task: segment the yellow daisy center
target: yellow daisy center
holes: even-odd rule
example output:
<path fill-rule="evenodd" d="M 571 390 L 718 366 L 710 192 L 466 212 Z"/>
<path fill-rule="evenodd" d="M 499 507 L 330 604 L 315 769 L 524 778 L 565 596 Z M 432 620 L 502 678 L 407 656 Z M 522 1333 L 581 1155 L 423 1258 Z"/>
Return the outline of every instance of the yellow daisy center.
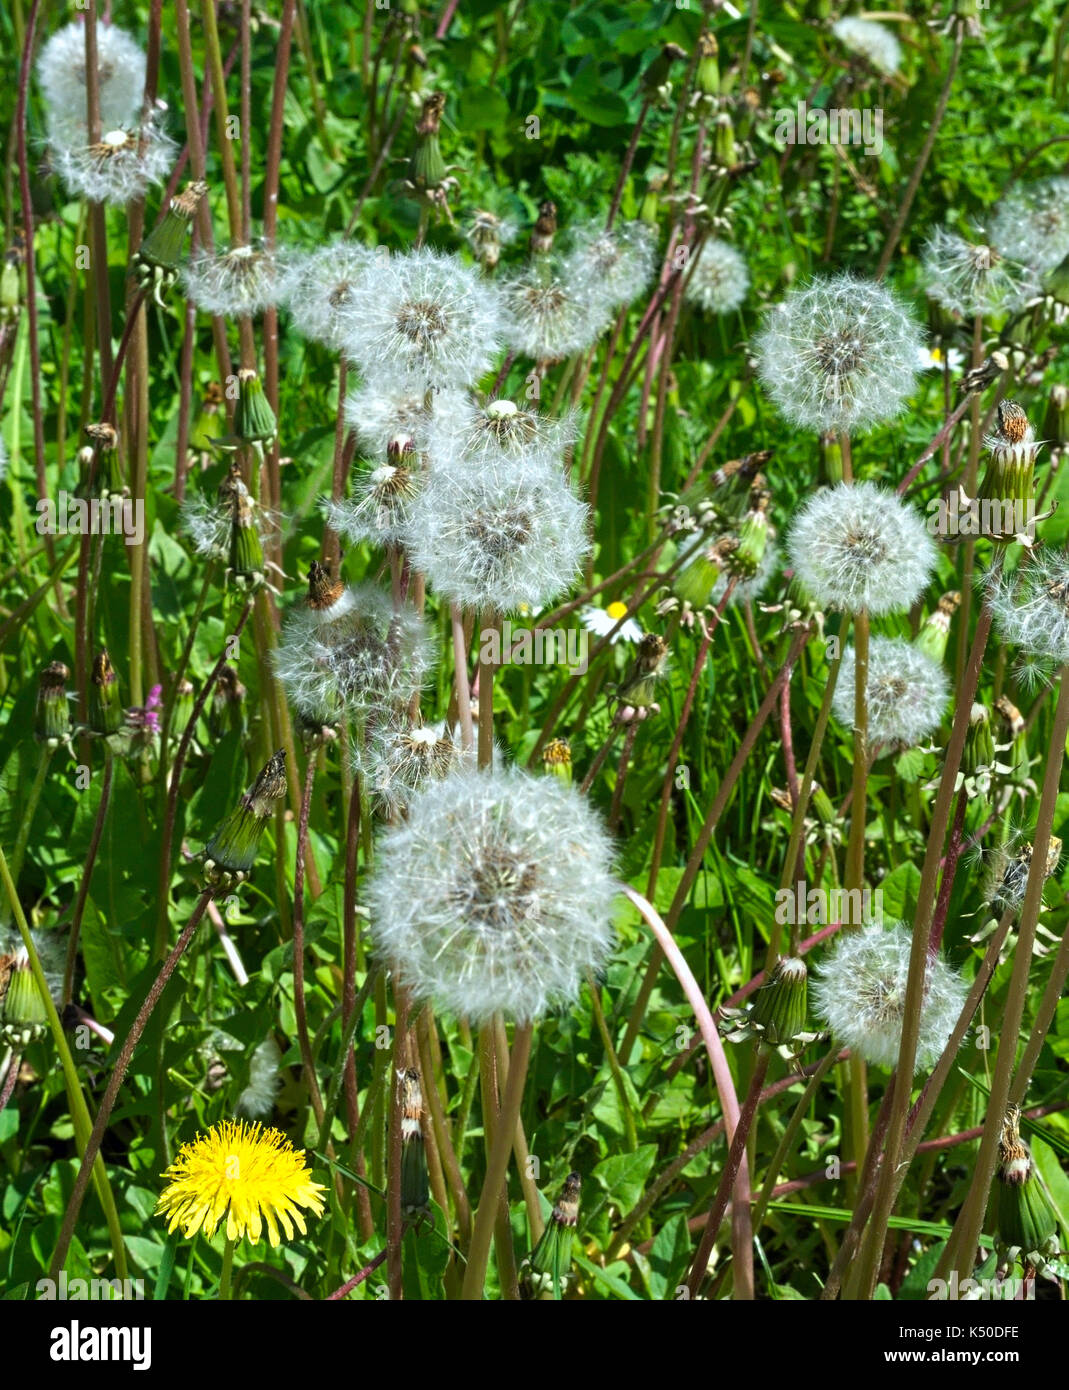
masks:
<path fill-rule="evenodd" d="M 615 622 L 626 616 L 628 609 L 625 603 L 619 601 L 615 601 L 606 608 L 607 615 Z"/>

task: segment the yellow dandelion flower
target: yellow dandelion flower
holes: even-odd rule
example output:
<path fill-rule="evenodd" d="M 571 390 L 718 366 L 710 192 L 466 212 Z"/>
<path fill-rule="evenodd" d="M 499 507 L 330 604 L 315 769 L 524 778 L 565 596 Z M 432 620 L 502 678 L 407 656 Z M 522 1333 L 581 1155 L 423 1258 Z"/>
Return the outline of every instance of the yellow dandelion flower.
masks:
<path fill-rule="evenodd" d="M 156 1213 L 170 1216 L 168 1233 L 180 1226 L 187 1239 L 202 1230 L 210 1239 L 225 1214 L 227 1239 L 234 1242 L 248 1235 L 252 1243 L 261 1240 L 264 1221 L 272 1248 L 280 1245 L 279 1225 L 292 1240 L 294 1224 L 303 1235 L 307 1229 L 300 1207 L 308 1208 L 317 1216 L 322 1214 L 324 1186 L 313 1181 L 303 1156 L 276 1128 L 262 1130 L 260 1123 L 224 1121 L 181 1148 L 179 1155 L 162 1176 L 169 1181 L 157 1203 Z"/>

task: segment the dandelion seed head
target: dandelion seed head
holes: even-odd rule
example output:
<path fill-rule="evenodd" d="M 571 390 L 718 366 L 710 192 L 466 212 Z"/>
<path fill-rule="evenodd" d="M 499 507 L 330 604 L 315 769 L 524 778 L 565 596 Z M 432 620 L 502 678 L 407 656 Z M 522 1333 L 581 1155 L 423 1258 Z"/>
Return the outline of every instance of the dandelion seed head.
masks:
<path fill-rule="evenodd" d="M 1069 177 L 1061 176 L 1014 188 L 997 204 L 991 223 L 991 239 L 1004 255 L 1044 273 L 1055 269 L 1069 254 Z"/>
<path fill-rule="evenodd" d="M 407 821 L 382 835 L 368 891 L 373 937 L 378 956 L 398 972 L 415 997 L 479 1024 L 499 1011 L 519 1021 L 531 1021 L 575 1002 L 588 972 L 600 972 L 612 948 L 611 906 L 615 892 L 611 844 L 596 814 L 576 791 L 557 779 L 505 768 L 493 772 L 461 771 L 428 785 L 412 799 Z"/>
<path fill-rule="evenodd" d="M 122 206 L 144 195 L 150 185 L 162 183 L 170 173 L 178 147 L 154 120 L 146 120 L 141 126 L 131 125 L 106 129 L 97 143 L 90 143 L 84 122 L 66 122 L 50 127 L 49 136 L 52 166 L 71 197 L 83 197 L 93 202 Z"/>
<path fill-rule="evenodd" d="M 343 345 L 342 322 L 354 290 L 381 258 L 381 252 L 352 241 L 339 239 L 311 250 L 290 251 L 282 261 L 277 296 L 288 310 L 298 333 L 335 351 L 340 351 Z"/>
<path fill-rule="evenodd" d="M 546 465 L 502 463 L 492 458 L 478 468 L 447 463 L 434 469 L 412 508 L 406 543 L 414 566 L 426 574 L 429 584 L 442 598 L 476 612 L 487 608 L 508 614 L 524 604 L 537 611 L 572 585 L 588 550 L 586 506 L 576 499 L 559 467 Z"/>
<path fill-rule="evenodd" d="M 248 1079 L 235 1104 L 235 1113 L 239 1116 L 255 1120 L 264 1120 L 273 1112 L 281 1080 L 279 1073 L 282 1054 L 274 1038 L 269 1036 L 256 1047 L 250 1060 Z"/>
<path fill-rule="evenodd" d="M 711 239 L 702 245 L 695 265 L 685 280 L 684 297 L 707 314 L 729 314 L 738 309 L 745 299 L 750 283 L 749 273 L 745 260 L 735 247 L 721 240 Z"/>
<path fill-rule="evenodd" d="M 429 451 L 437 467 L 447 463 L 481 468 L 495 460 L 504 465 L 510 463 L 560 464 L 565 448 L 573 443 L 577 434 L 576 416 L 573 411 L 561 417 L 551 417 L 529 408 L 521 408 L 508 399 L 495 399 L 482 408 L 470 402 L 466 409 L 438 415 L 429 433 Z"/>
<path fill-rule="evenodd" d="M 890 1068 L 896 1066 L 900 1047 L 912 941 L 911 933 L 901 922 L 841 932 L 816 969 L 810 995 L 818 1015 L 823 1019 L 835 1039 L 874 1065 Z M 924 1071 L 934 1065 L 943 1051 L 964 1006 L 968 987 L 962 977 L 939 956 L 928 960 L 920 1019 L 915 1069 Z"/>
<path fill-rule="evenodd" d="M 1032 552 L 1031 558 L 1012 572 L 987 573 L 987 600 L 992 612 L 995 629 L 1001 641 L 1031 655 L 1060 666 L 1069 660 L 1069 552 L 1043 547 Z"/>
<path fill-rule="evenodd" d="M 621 222 L 608 231 L 602 222 L 595 220 L 569 229 L 567 252 L 562 263 L 561 278 L 578 297 L 608 313 L 633 302 L 649 284 L 653 274 L 656 255 L 656 238 L 654 229 L 642 221 Z"/>
<path fill-rule="evenodd" d="M 560 269 L 548 260 L 538 260 L 502 285 L 505 320 L 505 340 L 512 350 L 538 363 L 559 361 L 588 348 L 607 327 L 611 317 L 611 310 L 601 301 L 594 302 L 564 279 Z"/>
<path fill-rule="evenodd" d="M 937 227 L 930 234 L 924 249 L 922 268 L 927 294 L 945 309 L 970 319 L 976 316 L 1004 315 L 1016 311 L 1037 293 L 1038 283 L 1034 274 L 1027 266 L 1007 257 L 993 245 L 969 241 L 944 227 Z"/>
<path fill-rule="evenodd" d="M 360 448 L 369 459 L 384 460 L 391 443 L 399 437 L 408 437 L 417 453 L 428 453 L 431 432 L 438 423 L 463 417 L 470 409 L 469 399 L 465 392 L 455 387 L 425 388 L 380 372 L 372 374 L 346 396 L 344 414 L 347 425 L 354 430 Z"/>
<path fill-rule="evenodd" d="M 923 336 L 919 325 L 894 293 L 881 284 L 847 273 L 817 279 L 790 291 L 769 314 L 755 344 L 758 373 L 769 396 L 792 424 L 819 431 L 840 430 L 855 434 L 898 415 L 913 390 Z"/>
<path fill-rule="evenodd" d="M 428 782 L 440 780 L 458 769 L 474 769 L 474 753 L 464 751 L 450 730 L 442 723 L 431 725 L 414 724 L 406 717 L 378 725 L 370 733 L 365 743 L 355 745 L 353 751 L 353 769 L 363 777 L 373 806 L 383 815 L 393 818 L 407 811 L 412 799 Z"/>
<path fill-rule="evenodd" d="M 130 33 L 110 24 L 98 21 L 96 30 L 99 103 L 102 129 L 112 129 L 137 120 L 143 100 L 146 71 L 146 56 Z M 37 77 L 50 111 L 50 121 L 84 119 L 87 111 L 85 25 L 75 21 L 54 33 L 42 47 L 37 62 Z"/>
<path fill-rule="evenodd" d="M 406 379 L 412 393 L 432 385 L 470 386 L 486 373 L 496 359 L 502 339 L 502 308 L 497 287 L 455 256 L 423 248 L 377 262 L 375 272 L 356 284 L 339 314 L 339 336 L 346 354 L 366 374 L 383 374 Z"/>
<path fill-rule="evenodd" d="M 396 463 L 366 464 L 355 475 L 351 498 L 337 501 L 325 501 L 323 509 L 330 527 L 353 544 L 367 541 L 381 546 L 396 545 L 403 541 L 410 518 L 412 504 L 426 480 L 412 452 Z"/>
<path fill-rule="evenodd" d="M 895 749 L 915 746 L 937 730 L 950 699 L 949 681 L 941 665 L 905 639 L 876 635 L 871 638 L 867 681 L 868 735 L 870 745 L 885 744 Z M 833 712 L 843 725 L 851 729 L 854 723 L 855 673 L 853 646 L 845 650 L 833 699 Z"/>
<path fill-rule="evenodd" d="M 181 272 L 186 294 L 199 309 L 208 314 L 234 318 L 251 318 L 278 303 L 280 291 L 277 266 L 273 253 L 259 245 L 243 244 L 222 252 L 201 251 L 186 264 Z"/>
<path fill-rule="evenodd" d="M 925 588 L 936 562 L 936 547 L 921 516 L 891 490 L 867 482 L 844 484 L 817 492 L 793 519 L 787 546 L 796 576 L 820 606 L 855 612 L 865 609 L 878 615 L 909 609 Z"/>
<path fill-rule="evenodd" d="M 846 15 L 832 25 L 832 33 L 851 51 L 865 58 L 879 72 L 890 75 L 898 71 L 901 61 L 901 47 L 897 38 L 888 27 L 877 22 Z"/>

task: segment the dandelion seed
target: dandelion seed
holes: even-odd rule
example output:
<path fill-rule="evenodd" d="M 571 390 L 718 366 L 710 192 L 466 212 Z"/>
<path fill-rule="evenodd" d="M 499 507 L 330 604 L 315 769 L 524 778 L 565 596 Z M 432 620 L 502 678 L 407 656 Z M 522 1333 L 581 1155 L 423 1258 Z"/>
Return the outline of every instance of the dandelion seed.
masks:
<path fill-rule="evenodd" d="M 1038 292 L 1038 283 L 1033 272 L 1024 265 L 1009 258 L 992 245 L 972 243 L 944 227 L 937 227 L 930 235 L 925 247 L 922 266 L 927 295 L 948 311 L 970 319 L 976 316 L 999 316 L 1015 312 Z"/>
<path fill-rule="evenodd" d="M 561 471 L 553 466 L 503 465 L 491 461 L 479 469 L 453 465 L 436 467 L 412 508 L 406 543 L 414 566 L 426 575 L 430 586 L 443 598 L 476 612 L 488 608 L 507 614 L 524 604 L 537 611 L 572 585 L 588 550 L 586 527 L 587 509 L 573 495 Z"/>
<path fill-rule="evenodd" d="M 819 431 L 841 430 L 856 434 L 899 414 L 913 389 L 922 339 L 921 330 L 897 296 L 881 285 L 844 272 L 792 290 L 770 313 L 755 345 L 759 375 L 770 397 L 792 424 Z"/>
<path fill-rule="evenodd" d="M 1069 254 L 1069 176 L 1049 179 L 1013 189 L 997 205 L 991 226 L 991 239 L 1004 255 L 1042 272 L 1054 270 Z"/>
<path fill-rule="evenodd" d="M 223 1121 L 183 1146 L 177 1158 L 162 1175 L 167 1183 L 157 1202 L 156 1213 L 167 1217 L 169 1234 L 180 1227 L 187 1240 L 201 1232 L 210 1240 L 224 1217 L 227 1240 L 236 1241 L 248 1237 L 253 1244 L 262 1240 L 265 1224 L 271 1247 L 280 1245 L 280 1227 L 287 1240 L 293 1239 L 295 1229 L 305 1235 L 307 1227 L 302 1207 L 318 1217 L 323 1211 L 325 1186 L 314 1181 L 302 1154 L 276 1129 L 264 1129 L 257 1123 Z"/>
<path fill-rule="evenodd" d="M 501 304 L 496 288 L 456 257 L 424 248 L 381 262 L 375 274 L 355 285 L 339 315 L 339 334 L 346 354 L 366 374 L 386 374 L 404 378 L 414 392 L 435 385 L 469 386 L 479 379 L 495 361 L 501 341 Z"/>
<path fill-rule="evenodd" d="M 425 787 L 412 801 L 407 822 L 384 832 L 368 889 L 374 945 L 380 958 L 399 971 L 416 999 L 433 1001 L 442 1009 L 480 1024 L 499 1011 L 521 1022 L 538 1019 L 551 1009 L 574 1004 L 588 972 L 600 972 L 612 947 L 611 906 L 616 889 L 611 872 L 611 845 L 597 817 L 580 795 L 555 777 L 531 776 L 514 768 L 491 772 L 460 772 Z"/>
<path fill-rule="evenodd" d="M 870 645 L 867 685 L 868 733 L 870 745 L 886 744 L 893 749 L 913 747 L 936 732 L 950 699 L 949 683 L 943 668 L 917 647 L 905 639 L 873 635 Z M 845 651 L 833 699 L 835 716 L 847 727 L 852 729 L 854 720 L 855 677 L 854 648 L 849 646 Z"/>
<path fill-rule="evenodd" d="M 887 926 L 843 932 L 817 968 L 810 994 L 818 1014 L 826 1023 L 835 1039 L 876 1066 L 895 1067 L 900 1047 L 912 941 L 911 932 L 898 921 Z M 963 1009 L 968 988 L 961 975 L 938 957 L 928 958 L 916 1056 L 916 1070 L 929 1069 L 940 1057 Z"/>
<path fill-rule="evenodd" d="M 222 252 L 200 251 L 182 270 L 182 280 L 189 299 L 205 313 L 233 318 L 251 318 L 278 303 L 280 290 L 275 255 L 259 245 L 239 245 Z"/>
<path fill-rule="evenodd" d="M 936 547 L 921 516 L 893 492 L 864 481 L 853 485 L 842 484 L 816 493 L 794 519 L 788 541 L 790 559 L 797 578 L 818 605 L 855 613 L 864 609 L 879 615 L 908 609 L 920 596 L 936 564 Z"/>
<path fill-rule="evenodd" d="M 146 71 L 146 56 L 129 32 L 99 20 L 96 27 L 97 65 L 100 117 L 103 130 L 120 127 L 137 120 L 143 100 Z M 57 31 L 42 47 L 37 63 L 37 76 L 53 121 L 71 120 L 73 112 L 82 120 L 87 111 L 87 82 L 84 23 L 74 22 Z"/>
<path fill-rule="evenodd" d="M 898 71 L 901 61 L 901 48 L 898 40 L 888 27 L 873 21 L 847 16 L 838 20 L 832 27 L 833 34 L 851 51 L 865 58 L 878 71 L 887 75 L 893 75 Z"/>
<path fill-rule="evenodd" d="M 702 245 L 696 263 L 685 282 L 684 297 L 706 313 L 723 315 L 734 312 L 744 301 L 750 284 L 749 273 L 745 260 L 735 247 L 723 241 L 712 239 Z"/>

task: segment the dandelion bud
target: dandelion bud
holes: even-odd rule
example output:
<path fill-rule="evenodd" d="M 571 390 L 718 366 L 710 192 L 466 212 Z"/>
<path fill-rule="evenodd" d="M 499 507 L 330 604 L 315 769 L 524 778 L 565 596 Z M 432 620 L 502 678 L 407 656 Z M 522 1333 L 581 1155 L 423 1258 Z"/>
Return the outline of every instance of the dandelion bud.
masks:
<path fill-rule="evenodd" d="M 7 252 L 0 267 L 0 322 L 14 322 L 18 317 L 21 308 L 22 290 L 20 269 L 21 261 L 21 253 L 14 249 Z"/>
<path fill-rule="evenodd" d="M 533 255 L 548 255 L 552 250 L 557 228 L 557 209 L 554 203 L 547 200 L 539 205 L 538 216 L 532 230 L 530 241 L 530 248 Z"/>
<path fill-rule="evenodd" d="M 49 664 L 40 674 L 37 695 L 35 726 L 35 737 L 52 750 L 69 740 L 71 726 L 66 687 L 70 674 L 68 667 L 58 660 Z"/>
<path fill-rule="evenodd" d="M 189 723 L 192 716 L 194 705 L 194 686 L 188 679 L 183 677 L 178 683 L 174 695 L 170 728 L 173 736 L 179 737 L 183 734 Z"/>
<path fill-rule="evenodd" d="M 664 638 L 654 633 L 648 633 L 643 636 L 632 664 L 618 690 L 618 698 L 622 706 L 630 706 L 640 711 L 653 705 L 656 686 L 665 674 L 668 663 L 668 647 Z"/>
<path fill-rule="evenodd" d="M 255 444 L 270 445 L 277 433 L 277 420 L 263 390 L 262 384 L 255 370 L 246 368 L 238 372 L 239 394 L 234 414 L 234 435 L 241 444 Z"/>
<path fill-rule="evenodd" d="M 984 704 L 974 703 L 970 713 L 970 724 L 963 751 L 962 770 L 967 777 L 977 775 L 990 768 L 995 760 L 995 752 L 990 720 L 990 712 Z"/>
<path fill-rule="evenodd" d="M 713 123 L 713 145 L 711 159 L 712 164 L 722 169 L 731 169 L 737 163 L 738 154 L 732 117 L 726 112 L 721 112 Z"/>
<path fill-rule="evenodd" d="M 1062 451 L 1069 443 L 1069 388 L 1059 383 L 1051 387 L 1043 431 L 1046 438 L 1057 450 Z"/>
<path fill-rule="evenodd" d="M 537 1245 L 521 1268 L 524 1290 L 528 1297 L 559 1300 L 569 1280 L 572 1261 L 572 1246 L 578 1219 L 581 1180 L 578 1172 L 572 1172 L 567 1177 Z"/>
<path fill-rule="evenodd" d="M 328 567 L 313 560 L 309 565 L 307 607 L 314 612 L 334 616 L 341 616 L 336 610 L 346 592 L 345 587 L 340 580 L 333 578 Z"/>
<path fill-rule="evenodd" d="M 238 678 L 236 669 L 227 664 L 221 668 L 213 689 L 209 721 L 209 730 L 213 741 L 217 741 L 231 731 L 240 735 L 244 733 L 245 721 L 243 704 L 247 691 Z"/>
<path fill-rule="evenodd" d="M 695 609 L 701 609 L 707 604 L 724 569 L 739 546 L 739 538 L 731 536 L 720 536 L 711 545 L 702 547 L 696 556 L 681 569 L 673 582 L 674 591 L 679 599 Z"/>
<path fill-rule="evenodd" d="M 0 1043 L 20 1054 L 31 1043 L 40 1040 L 47 1032 L 47 1007 L 31 969 L 28 953 L 23 945 L 19 944 L 11 955 L 0 955 Z"/>
<path fill-rule="evenodd" d="M 667 176 L 661 172 L 650 176 L 647 181 L 646 189 L 639 210 L 639 220 L 653 227 L 657 227 L 661 208 L 661 196 L 667 184 Z"/>
<path fill-rule="evenodd" d="M 996 510 L 1002 513 L 993 520 L 988 516 L 984 534 L 991 539 L 1007 541 L 1030 526 L 1033 519 L 1029 513 L 1034 497 L 1034 465 L 1038 447 L 1034 439 L 1034 432 L 1023 409 L 1015 401 L 1001 401 L 997 408 L 997 429 L 984 440 L 992 455 L 979 491 L 980 498 L 1004 504 L 1000 509 L 985 509 L 984 515 Z"/>
<path fill-rule="evenodd" d="M 720 90 L 720 77 L 718 59 L 718 43 L 716 37 L 709 30 L 703 30 L 698 39 L 699 58 L 696 75 L 696 89 L 703 97 L 718 97 Z"/>
<path fill-rule="evenodd" d="M 516 229 L 514 224 L 503 220 L 488 210 L 478 210 L 474 214 L 467 230 L 467 239 L 477 260 L 488 271 L 493 271 L 499 263 L 502 247 L 514 238 Z"/>
<path fill-rule="evenodd" d="M 189 225 L 200 201 L 207 191 L 207 183 L 198 181 L 189 184 L 181 194 L 171 200 L 169 207 L 162 220 L 150 231 L 133 257 L 132 268 L 138 284 L 145 290 L 152 285 L 155 301 L 162 306 L 161 292 L 175 283 Z"/>
<path fill-rule="evenodd" d="M 84 431 L 92 442 L 96 458 L 95 472 L 98 495 L 102 498 L 129 495 L 129 488 L 122 476 L 118 448 L 119 440 L 117 430 L 108 422 L 88 424 Z"/>
<path fill-rule="evenodd" d="M 672 65 L 687 56 L 686 51 L 679 44 L 667 43 L 662 49 L 649 63 L 642 77 L 642 89 L 649 97 L 667 101 L 671 90 L 669 76 Z"/>
<path fill-rule="evenodd" d="M 997 1220 L 997 1242 L 1000 1248 L 1020 1258 L 1027 1265 L 1042 1267 L 1058 1250 L 1058 1223 L 1056 1214 L 1047 1196 L 1028 1145 L 1019 1135 L 1020 1107 L 1011 1104 L 1006 1116 L 999 1145 Z"/>
<path fill-rule="evenodd" d="M 767 511 L 771 495 L 765 488 L 753 488 L 751 495 L 750 509 L 740 525 L 738 546 L 727 558 L 727 569 L 745 579 L 752 578 L 756 573 L 764 556 L 769 530 Z"/>
<path fill-rule="evenodd" d="M 251 592 L 264 582 L 264 556 L 260 535 L 255 519 L 256 504 L 234 468 L 231 473 L 226 491 L 230 510 L 229 563 L 227 573 L 239 590 Z"/>
<path fill-rule="evenodd" d="M 802 958 L 784 957 L 778 960 L 773 968 L 769 981 L 756 992 L 750 1020 L 761 1028 L 763 1039 L 774 1047 L 788 1044 L 804 1032 L 807 1015 L 807 968 Z"/>
<path fill-rule="evenodd" d="M 567 740 L 562 738 L 554 738 L 547 743 L 542 751 L 542 761 L 543 771 L 569 784 L 572 780 L 572 758 L 570 746 Z"/>
<path fill-rule="evenodd" d="M 407 1217 L 429 1209 L 429 1189 L 426 1157 L 420 1120 L 423 1113 L 423 1102 L 420 1072 L 414 1067 L 397 1073 L 401 1108 L 401 1210 Z"/>
<path fill-rule="evenodd" d="M 103 648 L 94 661 L 91 674 L 91 685 L 89 706 L 91 731 L 96 735 L 108 737 L 118 733 L 123 727 L 123 711 L 120 698 L 117 676 L 111 664 L 107 650 Z"/>
<path fill-rule="evenodd" d="M 198 414 L 194 420 L 189 437 L 189 447 L 193 450 L 204 452 L 211 450 L 215 439 L 219 433 L 219 416 L 224 400 L 223 386 L 217 382 L 211 382 L 205 389 Z"/>
<path fill-rule="evenodd" d="M 961 602 L 961 595 L 959 591 L 950 591 L 941 597 L 935 611 L 929 615 L 914 641 L 914 646 L 936 663 L 941 663 L 944 658 L 948 642 L 951 621 Z"/>
<path fill-rule="evenodd" d="M 263 832 L 279 801 L 286 796 L 285 750 L 280 748 L 266 764 L 247 793 L 241 798 L 237 806 L 217 828 L 204 850 L 204 880 L 210 888 L 225 890 L 247 879 L 251 874 Z"/>
<path fill-rule="evenodd" d="M 447 170 L 440 148 L 439 139 L 440 123 L 446 100 L 444 93 L 436 92 L 428 95 L 423 104 L 421 117 L 416 127 L 416 146 L 409 168 L 409 181 L 420 194 L 438 189 L 446 178 Z"/>

